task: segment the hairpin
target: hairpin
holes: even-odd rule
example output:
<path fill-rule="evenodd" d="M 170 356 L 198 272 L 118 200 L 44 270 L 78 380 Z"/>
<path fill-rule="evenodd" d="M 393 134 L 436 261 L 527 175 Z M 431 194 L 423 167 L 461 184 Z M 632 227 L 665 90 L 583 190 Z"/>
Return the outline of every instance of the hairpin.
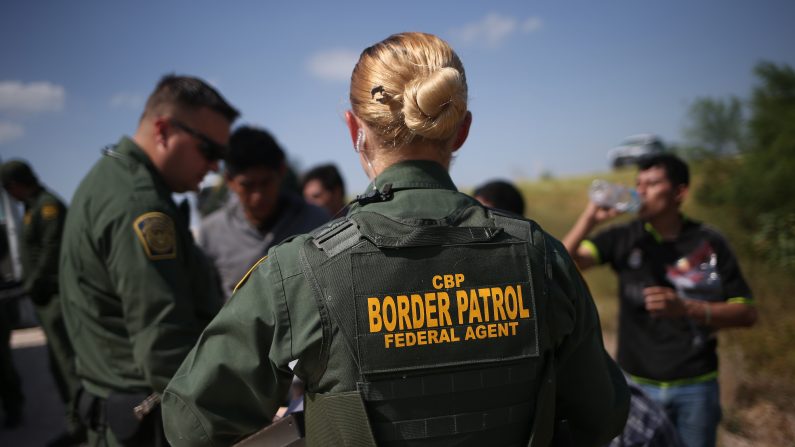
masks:
<path fill-rule="evenodd" d="M 387 104 L 392 96 L 387 93 L 382 85 L 372 87 L 371 92 L 371 98 L 378 102 L 382 104 Z M 380 98 L 375 98 L 376 94 L 380 94 Z"/>

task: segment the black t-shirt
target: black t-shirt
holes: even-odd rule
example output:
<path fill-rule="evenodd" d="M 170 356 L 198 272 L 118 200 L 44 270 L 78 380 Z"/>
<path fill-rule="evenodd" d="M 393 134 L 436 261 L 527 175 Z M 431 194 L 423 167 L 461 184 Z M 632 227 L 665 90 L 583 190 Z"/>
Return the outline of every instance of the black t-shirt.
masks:
<path fill-rule="evenodd" d="M 735 298 L 751 299 L 751 292 L 743 277 L 736 259 L 724 237 L 715 230 L 699 222 L 685 219 L 680 234 L 675 240 L 664 241 L 650 225 L 639 220 L 609 228 L 590 239 L 597 251 L 598 260 L 603 263 L 609 263 L 619 278 L 620 311 L 619 315 L 618 362 L 625 371 L 634 376 L 661 381 L 694 378 L 717 370 L 717 340 L 713 332 L 689 318 L 652 318 L 645 308 L 642 288 L 652 286 L 673 287 L 682 297 L 712 301 L 725 301 Z"/>

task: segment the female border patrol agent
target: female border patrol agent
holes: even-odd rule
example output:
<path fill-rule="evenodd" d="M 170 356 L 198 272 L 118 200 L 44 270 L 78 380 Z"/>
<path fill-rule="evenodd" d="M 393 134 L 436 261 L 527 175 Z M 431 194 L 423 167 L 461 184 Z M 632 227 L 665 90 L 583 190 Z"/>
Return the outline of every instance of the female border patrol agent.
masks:
<path fill-rule="evenodd" d="M 364 51 L 353 71 L 347 124 L 362 166 L 372 181 L 367 193 L 358 197 L 346 217 L 276 247 L 251 270 L 225 308 L 206 329 L 164 393 L 163 412 L 168 441 L 175 446 L 228 445 L 268 425 L 287 391 L 294 373 L 306 382 L 306 436 L 308 445 L 549 445 L 555 425 L 564 426 L 569 441 L 580 446 L 604 444 L 621 431 L 626 417 L 629 395 L 622 375 L 604 350 L 597 313 L 585 284 L 561 244 L 542 231 L 537 224 L 482 207 L 473 199 L 457 191 L 447 172 L 453 153 L 463 145 L 471 123 L 463 65 L 447 43 L 429 34 L 407 33 L 394 35 Z M 298 359 L 292 372 L 287 364 Z"/>

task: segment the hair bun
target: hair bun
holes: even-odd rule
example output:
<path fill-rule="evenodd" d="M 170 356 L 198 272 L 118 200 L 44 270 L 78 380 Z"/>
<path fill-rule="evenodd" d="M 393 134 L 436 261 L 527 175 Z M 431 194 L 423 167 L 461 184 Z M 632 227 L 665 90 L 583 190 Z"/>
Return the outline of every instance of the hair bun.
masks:
<path fill-rule="evenodd" d="M 444 67 L 431 73 L 427 77 L 418 78 L 407 84 L 403 97 L 403 113 L 406 126 L 417 134 L 423 137 L 436 140 L 443 140 L 453 136 L 458 125 L 466 112 L 467 107 L 466 100 L 467 95 L 464 77 L 459 71 L 451 67 Z"/>

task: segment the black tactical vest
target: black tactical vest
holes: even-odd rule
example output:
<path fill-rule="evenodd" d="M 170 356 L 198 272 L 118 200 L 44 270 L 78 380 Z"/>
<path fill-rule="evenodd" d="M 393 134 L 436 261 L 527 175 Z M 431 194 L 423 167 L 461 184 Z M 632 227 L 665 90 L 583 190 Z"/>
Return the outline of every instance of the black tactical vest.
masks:
<path fill-rule="evenodd" d="M 535 223 L 501 215 L 475 205 L 441 222 L 399 222 L 366 210 L 330 224 L 305 242 L 300 260 L 314 291 L 324 328 L 324 363 L 333 362 L 335 379 L 355 385 L 355 392 L 307 394 L 307 442 L 317 445 L 455 445 L 526 446 L 538 424 L 534 424 L 544 389 L 549 386 L 551 358 L 545 315 L 549 268 L 543 234 Z M 343 359 L 328 354 L 334 351 L 350 357 Z"/>

